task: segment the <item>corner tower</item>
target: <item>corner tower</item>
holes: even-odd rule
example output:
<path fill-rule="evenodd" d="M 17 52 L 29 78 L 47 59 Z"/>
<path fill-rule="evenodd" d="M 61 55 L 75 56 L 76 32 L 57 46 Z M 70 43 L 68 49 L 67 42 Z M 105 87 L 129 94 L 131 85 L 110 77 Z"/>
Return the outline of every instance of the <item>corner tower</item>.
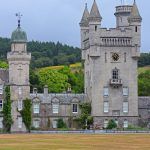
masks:
<path fill-rule="evenodd" d="M 25 126 L 23 123 L 23 121 L 21 115 L 19 111 L 21 111 L 23 107 L 23 100 L 26 100 L 24 99 L 29 98 L 30 91 L 29 74 L 29 66 L 31 58 L 31 54 L 27 52 L 27 36 L 25 31 L 23 31 L 20 25 L 20 19 L 21 15 L 19 14 L 17 14 L 18 18 L 18 26 L 16 30 L 12 33 L 11 38 L 11 53 L 10 51 L 7 55 L 7 59 L 9 63 L 9 79 L 10 89 L 12 104 L 12 112 L 13 124 L 11 128 L 11 131 L 14 132 L 25 132 L 26 130 Z"/>
<path fill-rule="evenodd" d="M 117 23 L 116 28 L 111 28 L 109 29 L 101 27 L 102 18 L 95 0 L 94 0 L 92 8 L 90 14 L 88 18 L 88 24 L 86 33 L 83 40 L 81 37 L 82 49 L 82 59 L 84 60 L 85 80 L 85 93 L 91 103 L 92 107 L 92 115 L 94 119 L 94 128 L 106 128 L 108 123 L 110 119 L 114 119 L 118 126 L 126 128 L 129 125 L 137 125 L 139 116 L 138 111 L 138 96 L 137 75 L 138 77 L 137 69 L 137 65 L 138 59 L 140 55 L 141 37 L 141 23 L 142 19 L 140 15 L 135 0 L 133 5 L 125 5 L 117 6 L 115 15 L 117 19 Z"/>

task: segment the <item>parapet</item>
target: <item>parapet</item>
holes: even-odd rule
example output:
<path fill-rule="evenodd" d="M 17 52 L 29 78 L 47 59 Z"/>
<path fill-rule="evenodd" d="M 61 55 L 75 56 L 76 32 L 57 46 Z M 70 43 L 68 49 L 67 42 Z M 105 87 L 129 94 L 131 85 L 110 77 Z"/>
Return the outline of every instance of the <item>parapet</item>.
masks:
<path fill-rule="evenodd" d="M 133 6 L 129 5 L 120 5 L 122 6 L 118 6 L 116 7 L 116 11 L 115 16 L 116 14 L 125 13 L 130 13 Z"/>

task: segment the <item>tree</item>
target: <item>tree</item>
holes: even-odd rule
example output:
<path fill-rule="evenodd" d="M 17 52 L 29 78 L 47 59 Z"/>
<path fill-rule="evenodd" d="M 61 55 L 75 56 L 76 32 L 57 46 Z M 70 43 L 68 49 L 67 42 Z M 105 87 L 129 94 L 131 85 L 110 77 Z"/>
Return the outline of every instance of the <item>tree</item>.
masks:
<path fill-rule="evenodd" d="M 117 128 L 117 126 L 116 122 L 112 119 L 110 120 L 109 120 L 108 124 L 107 129 L 113 129 Z"/>
<path fill-rule="evenodd" d="M 150 96 L 150 70 L 148 70 L 144 72 L 140 74 L 139 73 L 138 79 L 139 77 L 138 84 L 138 90 L 139 96 Z"/>
<path fill-rule="evenodd" d="M 81 113 L 79 117 L 79 118 L 76 119 L 76 122 L 77 120 L 79 124 L 83 129 L 88 128 L 89 130 L 91 124 L 92 126 L 93 123 L 93 117 L 91 115 L 91 104 L 89 103 L 82 103 L 79 105 L 80 111 L 81 109 Z M 87 127 L 86 125 L 87 122 Z"/>
<path fill-rule="evenodd" d="M 38 73 L 38 74 L 40 85 L 44 87 L 46 85 L 48 85 L 49 92 L 57 93 L 61 93 L 67 90 L 67 89 L 69 85 L 67 81 L 68 79 L 67 75 L 65 75 L 60 73 L 56 70 L 52 70 L 48 68 L 44 68 L 46 69 L 41 69 Z"/>
<path fill-rule="evenodd" d="M 8 86 L 6 86 L 5 91 L 5 96 L 3 110 L 3 120 L 4 128 L 6 132 L 10 132 L 11 130 L 11 126 L 13 122 L 11 114 L 11 107 L 10 92 L 10 87 Z"/>
<path fill-rule="evenodd" d="M 24 123 L 28 131 L 30 132 L 31 126 L 31 118 L 32 120 L 31 111 L 31 106 L 32 108 L 31 100 L 29 99 L 27 99 L 23 101 L 24 105 L 23 110 L 20 112 L 22 116 L 23 120 Z"/>
<path fill-rule="evenodd" d="M 64 122 L 62 118 L 61 118 L 57 120 L 57 128 L 67 128 L 67 126 L 65 122 Z"/>

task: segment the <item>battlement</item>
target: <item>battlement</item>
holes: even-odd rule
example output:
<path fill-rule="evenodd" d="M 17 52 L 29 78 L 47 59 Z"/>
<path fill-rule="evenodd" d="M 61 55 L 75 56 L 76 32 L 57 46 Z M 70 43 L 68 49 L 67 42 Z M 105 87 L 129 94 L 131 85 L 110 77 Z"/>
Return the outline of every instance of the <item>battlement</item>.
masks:
<path fill-rule="evenodd" d="M 131 29 L 129 28 L 124 28 L 123 30 L 120 28 L 108 28 L 110 29 L 106 28 L 100 28 L 100 36 L 103 37 L 132 37 Z"/>
<path fill-rule="evenodd" d="M 122 13 L 130 13 L 133 6 L 129 5 L 120 5 L 122 6 L 118 6 L 116 7 L 116 11 L 115 15 L 119 13 L 119 14 Z"/>

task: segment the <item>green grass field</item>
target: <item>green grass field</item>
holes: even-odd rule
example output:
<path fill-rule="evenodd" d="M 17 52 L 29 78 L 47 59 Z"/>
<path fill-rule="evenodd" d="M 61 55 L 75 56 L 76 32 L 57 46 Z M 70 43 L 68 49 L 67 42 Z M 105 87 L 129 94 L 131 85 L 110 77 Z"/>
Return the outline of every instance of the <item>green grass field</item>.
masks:
<path fill-rule="evenodd" d="M 41 135 L 35 134 L 19 134 L 21 135 L 15 134 L 11 134 L 13 135 L 0 135 L 0 150 L 150 150 L 150 135 L 137 134 L 133 135 L 87 135 L 89 134 L 83 135 L 79 135 L 73 134 L 75 135 L 69 134 L 60 135 L 54 134 L 44 134 L 46 135 L 39 134 Z"/>

